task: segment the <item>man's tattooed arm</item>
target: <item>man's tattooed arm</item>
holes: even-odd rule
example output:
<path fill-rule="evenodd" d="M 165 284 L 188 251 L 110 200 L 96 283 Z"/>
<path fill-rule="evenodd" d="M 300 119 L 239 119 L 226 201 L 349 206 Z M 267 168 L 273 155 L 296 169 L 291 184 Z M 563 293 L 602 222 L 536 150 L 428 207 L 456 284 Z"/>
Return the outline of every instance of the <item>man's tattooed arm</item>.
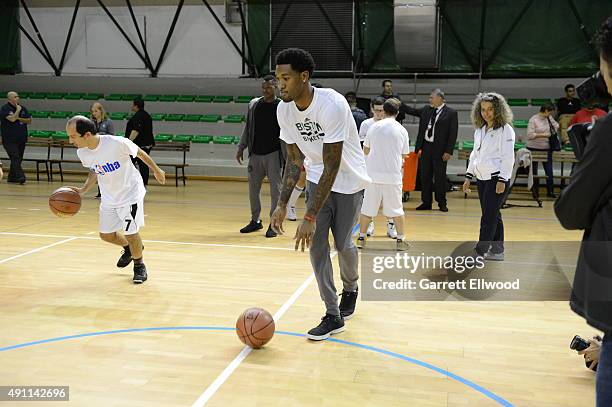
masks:
<path fill-rule="evenodd" d="M 309 197 L 309 201 L 307 207 L 307 215 L 315 217 L 318 213 L 329 196 L 340 166 L 342 154 L 343 142 L 339 142 L 335 143 L 323 143 L 323 158 L 324 168 L 313 197 Z"/>
<path fill-rule="evenodd" d="M 304 156 L 300 149 L 297 146 L 297 144 L 287 144 L 287 161 L 284 174 L 280 198 L 278 204 L 280 207 L 285 208 L 293 190 L 296 184 L 299 179 L 304 160 Z"/>

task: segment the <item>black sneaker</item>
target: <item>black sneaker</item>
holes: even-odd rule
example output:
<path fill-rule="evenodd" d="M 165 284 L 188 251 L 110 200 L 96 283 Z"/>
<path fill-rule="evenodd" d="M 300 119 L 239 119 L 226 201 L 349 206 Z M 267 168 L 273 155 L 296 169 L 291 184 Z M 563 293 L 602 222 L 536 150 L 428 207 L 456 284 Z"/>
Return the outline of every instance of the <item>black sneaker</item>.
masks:
<path fill-rule="evenodd" d="M 265 236 L 266 238 L 270 238 L 277 237 L 277 233 L 271 228 L 271 226 L 270 224 L 266 232 Z"/>
<path fill-rule="evenodd" d="M 328 339 L 330 335 L 336 334 L 345 331 L 345 325 L 343 320 L 340 316 L 336 316 L 328 314 L 326 314 L 322 319 L 321 323 L 316 327 L 312 329 L 307 333 L 306 337 L 311 340 L 318 341 Z"/>
<path fill-rule="evenodd" d="M 117 262 L 117 267 L 122 268 L 124 268 L 128 266 L 132 261 L 133 259 L 128 245 L 128 248 L 123 250 L 122 254 Z"/>
<path fill-rule="evenodd" d="M 261 221 L 255 222 L 252 219 L 249 224 L 241 229 L 240 228 L 240 233 L 250 233 L 259 230 L 263 228 Z"/>
<path fill-rule="evenodd" d="M 143 262 L 139 264 L 135 264 L 134 267 L 134 272 L 133 283 L 136 284 L 140 284 L 144 283 L 147 279 L 147 275 L 146 268 Z"/>
<path fill-rule="evenodd" d="M 353 292 L 343 291 L 341 295 L 341 299 L 339 307 L 341 316 L 345 321 L 351 319 L 355 310 L 356 303 L 358 296 L 358 289 Z"/>

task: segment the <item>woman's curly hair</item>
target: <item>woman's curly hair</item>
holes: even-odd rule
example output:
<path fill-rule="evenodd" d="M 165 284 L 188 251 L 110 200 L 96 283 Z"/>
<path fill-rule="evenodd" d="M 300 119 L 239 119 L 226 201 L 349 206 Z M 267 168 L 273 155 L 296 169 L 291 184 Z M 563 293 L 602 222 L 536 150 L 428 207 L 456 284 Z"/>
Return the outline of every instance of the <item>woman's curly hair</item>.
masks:
<path fill-rule="evenodd" d="M 494 119 L 494 128 L 498 128 L 502 127 L 506 124 L 512 125 L 513 118 L 513 114 L 508 104 L 503 96 L 497 93 L 491 92 L 484 93 L 479 93 L 473 103 L 471 114 L 471 118 L 472 122 L 476 128 L 482 128 L 486 123 L 481 114 L 481 104 L 483 101 L 492 102 L 495 114 Z"/>

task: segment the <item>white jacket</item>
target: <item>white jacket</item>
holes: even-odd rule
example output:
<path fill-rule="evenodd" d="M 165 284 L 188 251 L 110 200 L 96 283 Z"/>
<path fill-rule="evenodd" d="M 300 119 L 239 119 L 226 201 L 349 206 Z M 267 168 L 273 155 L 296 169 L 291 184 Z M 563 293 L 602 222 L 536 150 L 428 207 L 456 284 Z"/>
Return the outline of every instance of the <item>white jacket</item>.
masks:
<path fill-rule="evenodd" d="M 474 148 L 470 155 L 468 168 L 466 174 L 466 178 L 471 179 L 474 177 L 481 181 L 489 180 L 494 177 L 498 177 L 500 181 L 506 181 L 510 180 L 515 159 L 514 152 L 515 133 L 513 127 L 506 123 L 503 127 L 487 131 L 486 125 L 481 128 L 476 130 L 474 134 Z"/>
<path fill-rule="evenodd" d="M 528 189 L 531 190 L 533 186 L 533 172 L 531 169 L 532 159 L 531 155 L 531 151 L 526 148 L 521 148 L 516 152 L 515 159 L 515 163 L 513 168 L 511 181 L 509 185 L 514 185 L 519 167 L 527 168 L 528 172 Z"/>

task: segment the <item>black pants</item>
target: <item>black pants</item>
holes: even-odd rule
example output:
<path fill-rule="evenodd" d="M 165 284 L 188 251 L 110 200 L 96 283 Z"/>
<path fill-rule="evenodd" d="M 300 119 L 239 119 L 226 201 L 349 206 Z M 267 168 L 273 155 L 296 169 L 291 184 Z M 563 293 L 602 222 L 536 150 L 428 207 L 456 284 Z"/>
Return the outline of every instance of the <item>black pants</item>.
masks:
<path fill-rule="evenodd" d="M 509 182 L 505 182 L 506 185 L 504 193 L 498 194 L 496 192 L 497 177 L 487 181 L 477 180 L 478 194 L 482 213 L 480 227 L 479 241 L 476 247 L 476 251 L 481 255 L 487 252 L 490 248 L 492 253 L 504 253 L 504 226 L 500 210 L 509 187 Z"/>
<path fill-rule="evenodd" d="M 144 185 L 146 186 L 148 185 L 149 173 L 149 167 L 143 161 L 136 157 L 137 158 L 133 158 L 133 162 L 137 167 L 140 173 L 143 180 Z M 152 148 L 150 147 L 140 147 L 143 151 L 149 154 Z"/>
<path fill-rule="evenodd" d="M 20 182 L 25 181 L 25 174 L 21 166 L 24 154 L 26 144 L 26 140 L 20 141 L 5 140 L 3 137 L 3 145 L 8 155 L 11 162 L 10 166 L 10 170 L 7 179 L 8 182 Z"/>
<path fill-rule="evenodd" d="M 426 205 L 432 206 L 432 192 L 435 188 L 435 198 L 439 206 L 446 206 L 447 202 L 446 200 L 447 178 L 446 174 L 447 162 L 443 161 L 442 154 L 435 154 L 433 150 L 433 144 L 424 140 L 423 149 L 419 163 L 420 169 L 422 197 L 422 202 Z"/>
<path fill-rule="evenodd" d="M 553 170 L 552 151 L 540 149 L 528 148 L 531 151 L 548 151 L 547 161 L 543 163 L 544 170 L 546 175 L 546 184 L 548 194 L 553 194 L 553 187 L 554 183 L 553 174 Z M 532 167 L 534 176 L 538 174 L 538 162 L 532 162 Z M 534 181 L 534 187 L 537 191 L 539 187 L 539 179 L 535 178 Z"/>

